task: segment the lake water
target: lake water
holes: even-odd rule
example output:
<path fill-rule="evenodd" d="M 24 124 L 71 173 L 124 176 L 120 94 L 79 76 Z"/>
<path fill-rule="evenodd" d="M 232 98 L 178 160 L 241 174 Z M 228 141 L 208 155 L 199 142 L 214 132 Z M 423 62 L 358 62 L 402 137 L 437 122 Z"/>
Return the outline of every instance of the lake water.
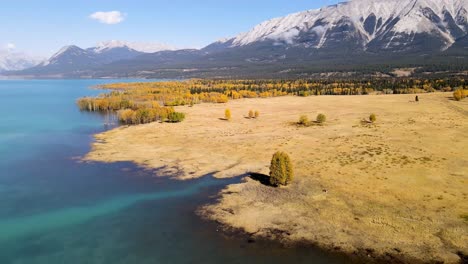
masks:
<path fill-rule="evenodd" d="M 198 180 L 181 182 L 162 177 L 151 177 L 156 172 L 146 171 L 129 163 L 104 164 L 98 163 L 80 163 L 77 157 L 84 155 L 89 149 L 94 134 L 105 130 L 106 117 L 96 114 L 79 112 L 74 101 L 81 96 L 96 95 L 103 91 L 91 90 L 89 86 L 119 80 L 1 80 L 0 87 L 0 264 L 106 263 L 332 263 L 344 263 L 343 259 L 309 248 L 286 249 L 277 244 L 264 242 L 248 243 L 245 238 L 228 237 L 217 231 L 216 224 L 200 220 L 194 213 L 197 207 L 208 202 L 224 186 L 240 179 L 218 180 L 208 176 Z"/>

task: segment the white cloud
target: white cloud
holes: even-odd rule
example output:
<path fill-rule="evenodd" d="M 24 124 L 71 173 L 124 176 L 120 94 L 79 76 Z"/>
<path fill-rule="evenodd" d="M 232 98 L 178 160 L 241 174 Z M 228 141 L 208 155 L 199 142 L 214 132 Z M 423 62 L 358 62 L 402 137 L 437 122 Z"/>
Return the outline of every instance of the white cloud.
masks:
<path fill-rule="evenodd" d="M 98 21 L 105 24 L 117 24 L 123 21 L 125 16 L 119 11 L 110 11 L 108 12 L 96 12 L 92 14 L 89 16 L 90 18 Z"/>
<path fill-rule="evenodd" d="M 311 30 L 317 34 L 317 35 L 322 36 L 327 30 L 324 26 L 320 26 L 320 25 L 315 27 Z"/>
<path fill-rule="evenodd" d="M 274 40 L 280 40 L 285 42 L 289 44 L 293 44 L 294 43 L 294 39 L 298 36 L 300 32 L 298 29 L 294 28 L 291 29 L 287 31 L 277 34 L 273 34 L 267 37 Z"/>
<path fill-rule="evenodd" d="M 15 49 L 16 47 L 17 46 L 13 43 L 7 43 L 6 45 L 6 49 L 10 51 Z"/>

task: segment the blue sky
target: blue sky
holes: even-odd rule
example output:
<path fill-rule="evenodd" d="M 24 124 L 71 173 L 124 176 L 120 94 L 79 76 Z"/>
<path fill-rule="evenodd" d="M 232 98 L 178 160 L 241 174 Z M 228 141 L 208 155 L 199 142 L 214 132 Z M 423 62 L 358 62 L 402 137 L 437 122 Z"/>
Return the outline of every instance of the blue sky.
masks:
<path fill-rule="evenodd" d="M 43 56 L 49 56 L 65 45 L 74 44 L 84 48 L 92 46 L 101 41 L 114 40 L 146 42 L 160 42 L 179 47 L 202 47 L 220 38 L 234 36 L 241 32 L 247 31 L 257 24 L 268 19 L 304 10 L 319 8 L 326 5 L 334 4 L 342 1 L 332 0 L 234 0 L 230 1 L 216 0 L 201 0 L 197 1 L 179 0 L 124 0 L 94 0 L 68 1 L 48 0 L 34 1 L 18 0 L 3 2 L 0 11 L 0 47 L 5 49 L 9 44 L 9 48 Z M 120 14 L 112 13 L 94 14 L 100 12 L 119 11 Z"/>

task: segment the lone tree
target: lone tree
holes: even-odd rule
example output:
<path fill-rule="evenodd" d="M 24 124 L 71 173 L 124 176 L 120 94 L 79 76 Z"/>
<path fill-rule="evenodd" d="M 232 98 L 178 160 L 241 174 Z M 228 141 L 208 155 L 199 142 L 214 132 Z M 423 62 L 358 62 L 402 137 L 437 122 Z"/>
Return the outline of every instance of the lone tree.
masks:
<path fill-rule="evenodd" d="M 229 121 L 230 119 L 231 121 L 231 113 L 230 109 L 226 109 L 225 112 L 225 119 Z"/>
<path fill-rule="evenodd" d="M 293 169 L 292 164 L 290 158 L 288 154 L 284 152 L 276 152 L 273 156 L 271 161 L 270 170 L 270 184 L 274 186 L 287 185 L 291 183 L 293 179 Z"/>
<path fill-rule="evenodd" d="M 419 102 L 419 96 L 416 96 L 415 99 L 416 102 Z"/>
<path fill-rule="evenodd" d="M 322 124 L 326 122 L 326 116 L 323 114 L 318 114 L 317 119 L 316 117 L 316 122 L 320 124 Z"/>
<path fill-rule="evenodd" d="M 375 123 L 376 122 L 376 118 L 377 119 L 375 114 L 371 114 L 369 118 L 369 119 L 371 123 Z"/>

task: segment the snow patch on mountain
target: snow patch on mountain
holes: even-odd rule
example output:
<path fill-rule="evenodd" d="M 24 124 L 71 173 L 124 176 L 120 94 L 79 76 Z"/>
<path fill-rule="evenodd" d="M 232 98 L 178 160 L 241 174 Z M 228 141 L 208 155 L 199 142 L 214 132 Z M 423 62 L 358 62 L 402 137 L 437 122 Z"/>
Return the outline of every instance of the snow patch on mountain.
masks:
<path fill-rule="evenodd" d="M 319 40 L 315 48 L 321 48 L 327 40 L 327 33 L 340 26 L 345 25 L 355 29 L 357 34 L 363 38 L 364 45 L 381 36 L 390 32 L 398 38 L 398 35 L 412 35 L 420 33 L 426 33 L 439 36 L 445 39 L 448 46 L 456 40 L 449 29 L 449 22 L 444 20 L 445 16 L 451 16 L 458 27 L 466 33 L 468 29 L 466 25 L 468 0 L 353 0 L 318 9 L 295 13 L 284 17 L 276 18 L 266 21 L 256 26 L 250 31 L 239 35 L 233 39 L 232 47 L 242 46 L 267 40 L 282 41 L 288 44 L 293 44 L 302 33 L 309 32 L 315 33 Z"/>
<path fill-rule="evenodd" d="M 231 38 L 225 37 L 227 38 L 222 38 L 217 40 L 215 43 L 219 43 L 222 44 L 227 42 L 231 40 L 233 38 Z"/>
<path fill-rule="evenodd" d="M 94 50 L 97 54 L 105 50 L 116 48 L 128 48 L 137 51 L 145 53 L 153 53 L 161 51 L 170 50 L 175 50 L 175 48 L 169 45 L 163 43 L 151 42 L 129 42 L 116 40 L 107 41 L 98 43 Z"/>
<path fill-rule="evenodd" d="M 25 53 L 21 52 L 17 52 L 12 49 L 8 49 L 4 50 L 0 50 L 0 72 L 5 71 L 9 71 L 22 70 L 27 68 L 32 67 L 38 64 L 42 61 L 42 58 L 31 56 Z"/>
<path fill-rule="evenodd" d="M 57 52 L 48 59 L 43 61 L 38 65 L 42 66 L 46 66 L 51 64 L 55 64 L 60 58 L 62 55 L 66 53 L 71 55 L 78 56 L 82 55 L 86 55 L 86 51 L 74 45 L 68 45 L 63 47 Z"/>
<path fill-rule="evenodd" d="M 75 49 L 79 49 L 79 48 L 73 45 L 68 45 L 63 47 L 50 58 L 52 59 L 56 58 L 60 56 L 64 53 L 70 50 Z"/>
<path fill-rule="evenodd" d="M 250 32 L 242 33 L 235 38 L 233 42 L 233 46 L 240 46 L 247 45 L 251 43 L 268 39 L 275 40 L 283 40 L 287 42 L 292 42 L 299 32 L 305 29 L 307 25 L 307 21 L 313 21 L 319 13 L 319 10 L 312 10 L 303 12 L 295 13 L 285 17 L 275 18 L 264 22 L 254 27 Z"/>
<path fill-rule="evenodd" d="M 42 62 L 39 66 L 44 66 L 53 65 L 61 63 L 73 64 L 75 59 L 73 58 L 87 58 L 97 63 L 100 62 L 112 62 L 113 60 L 126 59 L 142 53 L 152 53 L 165 50 L 174 50 L 171 46 L 165 44 L 146 42 L 129 42 L 113 40 L 98 43 L 95 47 L 85 49 L 72 45 L 65 46 L 48 59 Z M 66 58 L 64 62 L 64 57 Z"/>

